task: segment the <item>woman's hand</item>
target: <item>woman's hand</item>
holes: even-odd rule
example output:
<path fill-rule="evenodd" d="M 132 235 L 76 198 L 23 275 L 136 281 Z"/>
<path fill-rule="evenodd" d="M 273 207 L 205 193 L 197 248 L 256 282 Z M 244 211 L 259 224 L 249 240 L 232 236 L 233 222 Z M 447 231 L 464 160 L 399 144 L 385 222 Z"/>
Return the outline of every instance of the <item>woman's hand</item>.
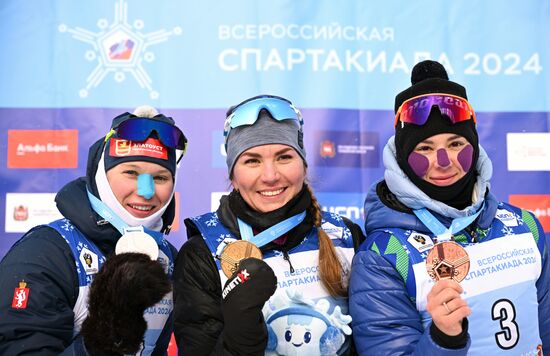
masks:
<path fill-rule="evenodd" d="M 433 322 L 438 329 L 445 334 L 451 336 L 459 335 L 462 331 L 462 320 L 471 314 L 471 310 L 466 302 L 461 296 L 463 290 L 459 283 L 450 279 L 441 279 L 435 283 L 427 297 L 427 310 L 431 316 Z"/>
<path fill-rule="evenodd" d="M 267 328 L 263 318 L 262 309 L 265 303 L 275 291 L 277 286 L 277 279 L 271 267 L 265 262 L 256 258 L 248 258 L 240 261 L 238 268 L 226 282 L 222 294 L 222 312 L 224 319 L 224 346 L 229 354 L 242 355 L 264 355 L 268 340 Z"/>

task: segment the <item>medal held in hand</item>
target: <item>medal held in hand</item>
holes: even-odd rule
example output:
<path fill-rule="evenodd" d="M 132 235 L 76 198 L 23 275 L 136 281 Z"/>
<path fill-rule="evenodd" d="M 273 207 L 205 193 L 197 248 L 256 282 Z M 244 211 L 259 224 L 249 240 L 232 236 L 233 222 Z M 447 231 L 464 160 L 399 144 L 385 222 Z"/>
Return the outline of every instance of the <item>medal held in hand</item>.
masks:
<path fill-rule="evenodd" d="M 436 244 L 430 251 L 426 259 L 426 266 L 428 274 L 433 280 L 437 281 L 441 279 L 452 279 L 459 283 L 467 276 L 470 266 L 470 259 L 465 249 L 457 243 L 452 241 L 445 241 Z"/>
<path fill-rule="evenodd" d="M 159 248 L 154 238 L 145 232 L 135 230 L 137 231 L 126 231 L 119 239 L 116 244 L 115 249 L 115 254 L 119 255 L 123 253 L 142 253 L 148 255 L 152 260 L 157 261 L 159 254 Z"/>
<path fill-rule="evenodd" d="M 227 277 L 229 278 L 238 268 L 240 261 L 247 258 L 252 257 L 259 259 L 262 259 L 262 254 L 259 248 L 254 244 L 248 241 L 242 240 L 239 240 L 232 242 L 225 246 L 220 256 L 222 270 Z"/>

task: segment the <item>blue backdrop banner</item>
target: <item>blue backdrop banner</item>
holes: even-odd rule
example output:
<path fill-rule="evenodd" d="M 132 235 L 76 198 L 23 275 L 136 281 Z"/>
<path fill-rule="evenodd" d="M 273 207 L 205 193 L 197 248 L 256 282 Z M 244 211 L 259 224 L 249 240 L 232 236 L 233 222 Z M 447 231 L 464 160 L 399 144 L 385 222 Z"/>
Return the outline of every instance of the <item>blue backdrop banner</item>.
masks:
<path fill-rule="evenodd" d="M 229 188 L 222 133 L 226 109 L 248 97 L 266 93 L 289 97 L 303 112 L 310 181 L 324 209 L 345 215 L 362 225 L 363 200 L 370 186 L 383 176 L 382 148 L 393 133 L 393 108 L 395 95 L 410 85 L 410 69 L 421 59 L 435 59 L 445 65 L 451 79 L 466 86 L 470 102 L 477 113 L 480 141 L 492 159 L 494 172 L 491 189 L 499 198 L 535 212 L 550 235 L 550 37 L 550 2 L 541 0 L 529 2 L 486 0 L 443 2 L 435 0 L 403 1 L 262 1 L 250 0 L 220 1 L 70 0 L 5 0 L 0 3 L 0 34 L 4 54 L 0 59 L 0 195 L 4 201 L 0 208 L 0 256 L 30 227 L 59 217 L 53 199 L 56 191 L 71 179 L 85 174 L 88 147 L 107 132 L 112 117 L 146 103 L 175 119 L 190 141 L 188 151 L 181 164 L 177 185 L 178 217 L 170 240 L 178 247 L 185 241 L 183 218 L 210 211 Z"/>

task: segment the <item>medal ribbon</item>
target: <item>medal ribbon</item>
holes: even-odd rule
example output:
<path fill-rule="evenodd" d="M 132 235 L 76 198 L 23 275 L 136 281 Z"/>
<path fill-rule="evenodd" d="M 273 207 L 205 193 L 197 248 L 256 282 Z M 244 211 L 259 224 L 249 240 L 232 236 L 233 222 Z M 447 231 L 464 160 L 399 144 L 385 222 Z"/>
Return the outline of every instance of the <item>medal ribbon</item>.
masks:
<path fill-rule="evenodd" d="M 242 240 L 249 241 L 254 244 L 259 248 L 265 245 L 286 233 L 303 221 L 306 215 L 305 210 L 303 212 L 286 219 L 255 235 L 253 233 L 252 227 L 237 217 L 240 232 Z"/>
<path fill-rule="evenodd" d="M 161 232 L 154 231 L 149 229 L 142 226 L 132 227 L 129 226 L 104 203 L 92 194 L 87 190 L 87 194 L 92 207 L 95 212 L 99 214 L 102 218 L 106 220 L 112 225 L 123 235 L 128 232 L 137 231 L 145 232 L 149 235 L 155 240 L 158 245 L 162 245 L 163 235 Z"/>
<path fill-rule="evenodd" d="M 456 218 L 452 220 L 450 227 L 446 228 L 434 215 L 425 208 L 413 210 L 414 213 L 421 221 L 437 238 L 438 242 L 448 241 L 451 240 L 453 235 L 470 225 L 479 215 L 485 206 L 483 204 L 480 209 L 474 214 L 469 216 Z"/>

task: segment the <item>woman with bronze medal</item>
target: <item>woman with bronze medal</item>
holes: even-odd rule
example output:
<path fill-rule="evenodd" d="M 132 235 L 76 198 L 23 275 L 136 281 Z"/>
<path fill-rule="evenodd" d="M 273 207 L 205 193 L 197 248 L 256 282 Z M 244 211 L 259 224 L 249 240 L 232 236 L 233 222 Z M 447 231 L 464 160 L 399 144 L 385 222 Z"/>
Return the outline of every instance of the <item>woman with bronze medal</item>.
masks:
<path fill-rule="evenodd" d="M 233 189 L 229 195 L 222 197 L 218 211 L 185 220 L 189 239 L 181 248 L 175 267 L 175 335 L 180 355 L 228 354 L 233 355 L 331 355 L 352 353 L 350 318 L 348 314 L 347 289 L 351 260 L 355 249 L 364 238 L 359 226 L 340 216 L 323 212 L 306 181 L 307 163 L 303 140 L 303 119 L 301 113 L 290 101 L 277 96 L 263 95 L 245 100 L 227 112 L 224 130 L 228 172 Z"/>
<path fill-rule="evenodd" d="M 384 180 L 374 183 L 365 201 L 365 228 L 367 239 L 354 257 L 350 285 L 350 312 L 353 319 L 353 337 L 360 355 L 451 355 L 538 354 L 550 346 L 550 270 L 545 235 L 539 222 L 532 213 L 498 200 L 489 190 L 492 171 L 491 161 L 478 142 L 475 113 L 467 99 L 465 87 L 449 80 L 445 68 L 438 62 L 427 60 L 417 64 L 412 71 L 412 86 L 398 94 L 395 101 L 395 136 L 390 138 L 383 152 L 385 169 Z"/>

